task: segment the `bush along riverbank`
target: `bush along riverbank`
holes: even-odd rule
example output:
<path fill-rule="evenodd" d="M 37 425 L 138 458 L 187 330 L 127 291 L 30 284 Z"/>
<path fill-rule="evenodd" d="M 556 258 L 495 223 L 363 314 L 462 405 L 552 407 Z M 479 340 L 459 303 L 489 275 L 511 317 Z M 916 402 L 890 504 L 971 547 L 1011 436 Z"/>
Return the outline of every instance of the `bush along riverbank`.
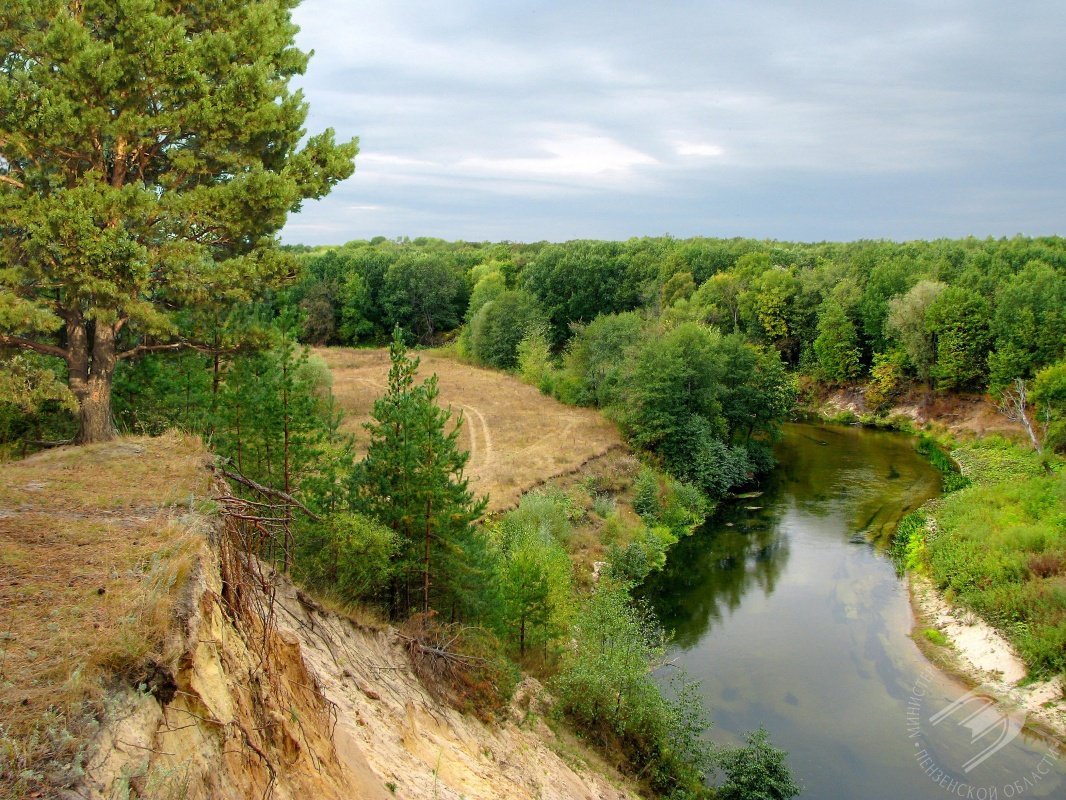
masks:
<path fill-rule="evenodd" d="M 1062 459 L 1040 454 L 996 436 L 962 442 L 922 434 L 916 446 L 944 475 L 944 494 L 901 520 L 893 541 L 893 553 L 900 568 L 907 573 L 916 615 L 919 646 L 940 666 L 976 684 L 986 685 L 1005 698 L 1026 708 L 1031 722 L 1060 736 L 1066 736 L 1066 467 Z"/>

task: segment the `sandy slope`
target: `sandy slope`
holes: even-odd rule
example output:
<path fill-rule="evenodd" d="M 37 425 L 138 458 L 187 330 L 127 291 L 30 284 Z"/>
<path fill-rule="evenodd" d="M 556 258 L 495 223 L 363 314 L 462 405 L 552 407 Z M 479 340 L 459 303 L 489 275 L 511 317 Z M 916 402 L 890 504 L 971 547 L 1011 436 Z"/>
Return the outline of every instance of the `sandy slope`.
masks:
<path fill-rule="evenodd" d="M 939 666 L 962 676 L 972 685 L 982 685 L 1007 704 L 1024 710 L 1028 721 L 1066 743 L 1066 702 L 1062 675 L 1046 681 L 1025 682 L 1028 672 L 1023 661 L 1000 633 L 973 613 L 948 603 L 927 578 L 910 574 L 909 579 L 912 604 L 919 622 L 915 635 L 920 636 L 920 628 L 934 627 L 946 636 L 950 644 L 949 652 L 941 656 L 925 647 L 928 656 Z"/>

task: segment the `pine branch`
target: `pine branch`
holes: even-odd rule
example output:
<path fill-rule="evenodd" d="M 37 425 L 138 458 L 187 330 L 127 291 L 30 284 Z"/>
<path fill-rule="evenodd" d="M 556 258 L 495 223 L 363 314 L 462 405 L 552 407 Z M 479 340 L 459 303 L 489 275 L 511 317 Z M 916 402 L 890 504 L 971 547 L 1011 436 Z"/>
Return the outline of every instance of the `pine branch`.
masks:
<path fill-rule="evenodd" d="M 51 355 L 65 360 L 69 360 L 70 354 L 67 350 L 57 346 L 35 341 L 21 337 L 4 334 L 0 334 L 0 346 L 6 346 L 17 347 L 30 350 L 47 355 Z"/>

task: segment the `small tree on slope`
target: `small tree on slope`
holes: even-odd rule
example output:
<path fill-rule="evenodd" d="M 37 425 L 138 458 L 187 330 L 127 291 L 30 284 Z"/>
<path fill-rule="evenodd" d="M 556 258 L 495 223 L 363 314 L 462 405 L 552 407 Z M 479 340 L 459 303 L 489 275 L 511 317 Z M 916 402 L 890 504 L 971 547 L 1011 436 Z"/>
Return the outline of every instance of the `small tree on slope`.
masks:
<path fill-rule="evenodd" d="M 352 172 L 357 141 L 337 144 L 331 129 L 303 140 L 307 103 L 287 88 L 290 77 L 304 72 L 309 56 L 293 46 L 292 0 L 221 0 L 183 5 L 163 0 L 6 0 L 0 7 L 0 345 L 30 350 L 63 359 L 79 409 L 81 442 L 112 438 L 111 389 L 116 362 L 150 351 L 183 346 L 175 321 L 175 310 L 222 299 L 237 301 L 294 269 L 274 235 L 304 199 L 321 197 Z"/>
<path fill-rule="evenodd" d="M 470 534 L 471 525 L 482 515 L 488 498 L 475 499 L 462 472 L 470 455 L 458 447 L 462 419 L 449 431 L 452 412 L 437 406 L 438 391 L 436 374 L 416 386 L 415 381 L 419 360 L 408 356 L 400 329 L 396 329 L 390 351 L 391 365 L 386 393 L 374 403 L 371 422 L 365 424 L 371 438 L 366 457 L 356 472 L 356 506 L 395 531 L 402 539 L 398 570 L 389 597 L 390 613 L 395 617 L 412 610 L 412 582 L 420 583 L 422 611 L 429 611 L 434 577 L 440 574 L 443 558 L 434 556 L 435 547 L 447 555 L 461 538 Z"/>

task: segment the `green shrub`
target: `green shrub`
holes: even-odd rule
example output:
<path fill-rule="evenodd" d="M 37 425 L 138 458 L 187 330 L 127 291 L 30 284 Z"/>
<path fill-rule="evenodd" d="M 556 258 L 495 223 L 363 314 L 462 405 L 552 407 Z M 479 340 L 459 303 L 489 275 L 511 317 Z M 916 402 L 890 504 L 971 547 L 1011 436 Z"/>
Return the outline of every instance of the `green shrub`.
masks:
<path fill-rule="evenodd" d="M 517 366 L 519 345 L 529 332 L 544 328 L 545 318 L 537 303 L 536 298 L 524 291 L 505 291 L 481 307 L 470 322 L 470 334 L 471 352 L 475 359 L 484 364 L 501 369 L 509 370 Z"/>
<path fill-rule="evenodd" d="M 716 788 L 715 797 L 719 800 L 787 800 L 801 793 L 801 787 L 794 781 L 786 764 L 786 753 L 772 746 L 766 730 L 761 727 L 748 735 L 745 747 L 719 750 L 714 754 L 714 766 L 725 774 L 726 782 Z"/>
<path fill-rule="evenodd" d="M 533 527 L 544 531 L 558 542 L 565 545 L 569 542 L 573 529 L 572 523 L 579 513 L 571 498 L 560 489 L 553 487 L 547 487 L 530 492 L 523 497 L 518 508 L 506 515 L 501 523 L 505 533 L 511 528 L 520 528 Z"/>
<path fill-rule="evenodd" d="M 939 630 L 935 628 L 926 628 L 923 632 L 923 636 L 930 642 L 938 646 L 943 647 L 948 646 L 949 642 L 946 636 Z"/>
<path fill-rule="evenodd" d="M 634 490 L 633 509 L 644 519 L 655 519 L 660 511 L 659 486 L 659 480 L 654 470 L 647 466 L 643 466 L 636 477 L 634 484 Z"/>
<path fill-rule="evenodd" d="M 923 433 L 918 436 L 915 449 L 928 460 L 941 474 L 943 492 L 948 493 L 956 491 L 970 485 L 971 481 L 961 474 L 957 465 L 941 448 L 937 442 L 927 434 Z"/>
<path fill-rule="evenodd" d="M 700 702 L 691 686 L 680 688 L 675 699 L 667 699 L 653 679 L 648 666 L 664 655 L 664 633 L 646 607 L 634 603 L 623 585 L 603 579 L 579 613 L 573 629 L 573 645 L 552 684 L 560 709 L 575 725 L 599 745 L 620 749 L 630 772 L 644 776 L 654 791 L 668 797 L 709 797 L 702 775 L 709 764 L 709 750 L 699 737 L 706 725 L 700 714 Z"/>
<path fill-rule="evenodd" d="M 338 513 L 319 523 L 309 523 L 298 532 L 296 566 L 298 577 L 309 584 L 334 594 L 344 600 L 350 601 L 374 597 L 385 587 L 395 571 L 393 560 L 399 549 L 398 537 L 394 531 L 357 513 Z"/>

